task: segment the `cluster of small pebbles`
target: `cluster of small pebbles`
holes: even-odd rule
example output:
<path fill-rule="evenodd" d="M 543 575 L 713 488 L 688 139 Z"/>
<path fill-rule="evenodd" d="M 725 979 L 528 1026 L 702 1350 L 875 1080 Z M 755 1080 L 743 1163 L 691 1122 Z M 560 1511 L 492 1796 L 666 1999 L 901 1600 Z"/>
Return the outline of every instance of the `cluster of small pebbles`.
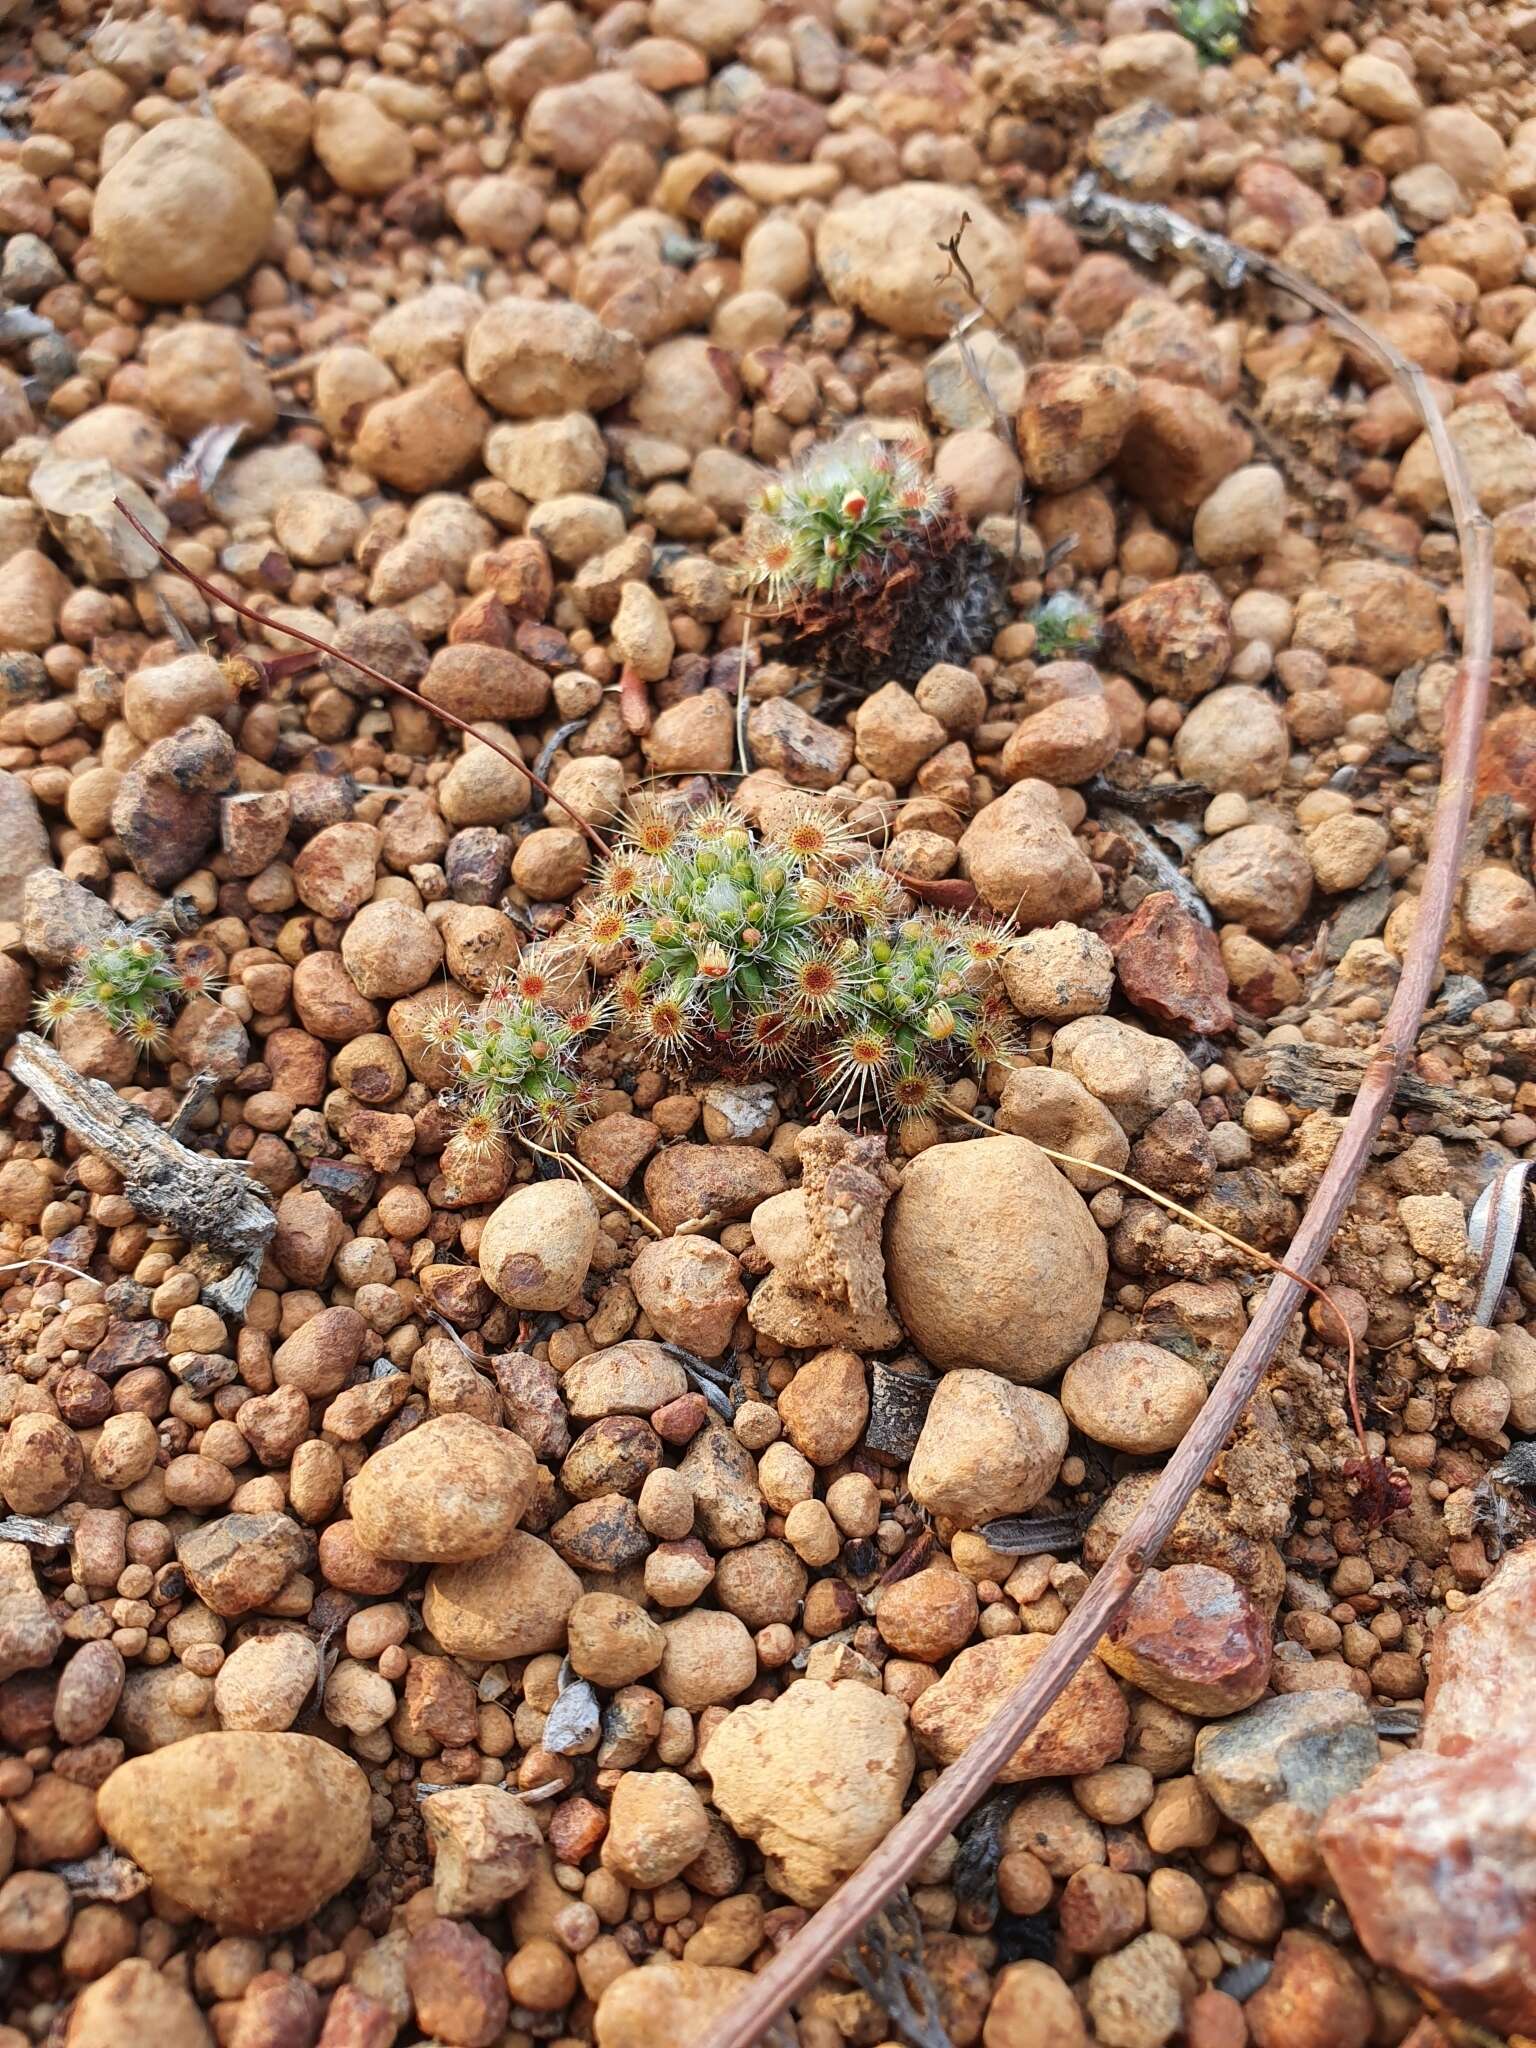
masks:
<path fill-rule="evenodd" d="M 1469 855 L 1431 1023 L 1312 1304 L 1127 1609 L 999 1776 L 996 1802 L 925 1858 L 909 1886 L 928 1990 L 951 2048 L 1448 2048 L 1415 1989 L 1500 2035 L 1534 2033 L 1536 1587 L 1523 1498 L 1487 1475 L 1536 1425 L 1536 1267 L 1521 1249 L 1485 1328 L 1466 1216 L 1497 1164 L 1536 1156 L 1536 653 L 1526 596 L 1536 565 L 1536 12 L 1512 6 L 1249 0 L 1244 52 L 1209 65 L 1154 0 L 948 8 L 934 0 L 173 0 L 0 4 L 0 1028 L 8 1045 L 78 952 L 179 895 L 191 919 L 171 950 L 212 977 L 149 1062 L 84 1013 L 59 1030 L 65 1058 L 162 1122 L 204 1074 L 187 1141 L 250 1170 L 277 1224 L 243 1317 L 208 1305 L 205 1267 L 5 1070 L 0 1101 L 0 2048 L 688 2048 L 873 1849 L 1042 1656 L 1200 1412 L 1269 1277 L 1225 1236 L 1279 1256 L 1336 1143 L 1353 1067 L 1374 1046 L 1416 917 L 1465 598 L 1440 468 L 1404 390 L 1293 298 L 1085 244 L 1055 204 L 1082 170 L 1266 252 L 1337 295 L 1424 372 L 1494 528 L 1495 695 Z M 596 1095 L 572 1179 L 531 1151 L 458 1145 L 434 1017 L 532 966 L 569 1008 L 593 987 L 573 931 L 592 849 L 642 787 L 822 805 L 915 893 L 1012 925 L 1003 975 L 1021 1047 L 896 1133 L 844 1298 L 826 1285 L 825 1134 L 800 1077 L 669 1066 L 605 1030 L 583 1058 Z M 854 697 L 786 659 L 739 594 L 742 521 L 779 466 L 851 427 L 919 444 L 996 567 L 998 625 L 970 657 Z M 839 1965 L 797 2002 L 797 2048 L 894 2044 L 896 2021 Z M 1356 1493 L 1342 1325 L 1360 1345 L 1368 1438 L 1409 1502 L 1382 1522 Z M 125 527 L 113 498 L 265 625 L 218 613 Z M 1064 593 L 1102 622 L 1096 643 L 1047 660 L 1035 616 Z M 428 710 L 293 642 L 292 626 L 418 691 Z"/>

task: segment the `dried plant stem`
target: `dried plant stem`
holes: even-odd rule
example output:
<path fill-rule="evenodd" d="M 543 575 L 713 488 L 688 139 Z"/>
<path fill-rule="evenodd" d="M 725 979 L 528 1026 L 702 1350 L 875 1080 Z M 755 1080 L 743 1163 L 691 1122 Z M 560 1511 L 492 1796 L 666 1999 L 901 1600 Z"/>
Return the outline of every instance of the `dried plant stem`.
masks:
<path fill-rule="evenodd" d="M 564 1166 L 568 1167 L 603 1192 L 654 1236 L 660 1239 L 665 1234 L 658 1225 L 596 1173 L 573 1155 L 558 1148 L 547 1147 L 522 1134 L 521 1140 L 529 1149 Z"/>
<path fill-rule="evenodd" d="M 594 828 L 546 783 L 519 753 L 490 738 L 463 719 L 370 664 L 301 629 L 264 616 L 192 570 L 152 534 L 120 498 L 114 498 L 114 506 L 137 534 L 153 549 L 165 567 L 191 584 L 210 604 L 224 608 L 264 631 L 279 631 L 364 676 L 386 690 L 398 694 L 436 718 L 482 744 L 520 771 L 547 801 L 558 805 L 601 857 L 610 850 Z"/>
<path fill-rule="evenodd" d="M 1275 1257 L 1123 1171 L 1054 1148 L 1037 1139 L 1028 1140 L 1053 1161 L 1100 1174 L 1131 1189 L 1198 1229 L 1223 1239 L 1255 1263 L 1298 1284 L 1326 1306 L 1343 1330 L 1347 1349 L 1347 1386 L 1351 1416 L 1362 1457 L 1370 1456 L 1358 1394 L 1358 1364 L 1356 1340 L 1342 1310 L 1324 1287 Z M 1000 1135 L 994 1127 L 948 1101 L 943 1106 L 944 1113 L 967 1123 L 989 1136 Z"/>
<path fill-rule="evenodd" d="M 1287 1272 L 1274 1281 L 1192 1428 L 1169 1460 L 1149 1498 L 1025 1681 L 1008 1696 L 970 1747 L 911 1808 L 863 1865 L 774 1957 L 694 2048 L 751 2048 L 960 1820 L 1080 1669 L 1161 1548 L 1260 1382 L 1305 1294 L 1300 1278 L 1322 1261 L 1353 1197 L 1422 1020 L 1455 900 L 1490 680 L 1493 600 L 1491 531 L 1423 373 L 1307 279 L 1213 236 L 1204 238 L 1230 287 L 1251 268 L 1321 312 L 1386 369 L 1423 421 L 1441 465 L 1462 549 L 1466 605 L 1462 660 L 1446 705 L 1440 793 L 1415 925 L 1383 1031 L 1325 1172 L 1288 1251 Z M 1177 254 L 1188 225 L 1161 208 L 1139 208 Z M 1099 202 L 1098 231 L 1123 234 L 1109 203 Z"/>
<path fill-rule="evenodd" d="M 753 771 L 748 749 L 747 727 L 748 697 L 747 693 L 749 648 L 754 614 L 748 612 L 745 617 L 738 674 L 736 708 L 736 748 L 739 773 L 745 777 Z"/>

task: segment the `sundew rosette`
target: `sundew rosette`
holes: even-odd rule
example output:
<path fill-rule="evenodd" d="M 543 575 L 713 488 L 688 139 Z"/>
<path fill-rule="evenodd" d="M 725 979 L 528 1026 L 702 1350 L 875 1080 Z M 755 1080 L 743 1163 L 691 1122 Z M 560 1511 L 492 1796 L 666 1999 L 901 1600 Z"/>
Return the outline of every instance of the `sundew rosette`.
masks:
<path fill-rule="evenodd" d="M 521 1136 L 552 1146 L 569 1139 L 589 1117 L 595 1091 L 577 1070 L 580 1041 L 602 1022 L 601 1005 L 558 1012 L 514 976 L 493 984 L 474 1012 L 445 1009 L 428 1023 L 427 1042 L 454 1065 L 455 1076 L 442 1098 L 456 1116 L 458 1145 L 473 1158 L 492 1158 L 508 1137 Z"/>
<path fill-rule="evenodd" d="M 888 444 L 864 430 L 813 450 L 801 465 L 765 490 L 746 523 L 743 575 L 748 597 L 759 613 L 780 623 L 787 657 L 814 663 L 842 680 L 865 686 L 889 679 L 914 681 L 938 662 L 962 662 L 990 641 L 997 613 L 996 571 L 991 551 L 972 537 L 947 488 L 930 474 L 917 443 Z"/>
<path fill-rule="evenodd" d="M 930 1112 L 956 1072 L 1008 1053 L 1010 1012 L 995 969 L 1011 938 L 1006 928 L 912 911 L 900 884 L 868 857 L 831 813 L 809 804 L 757 833 L 730 806 L 713 804 L 690 815 L 662 802 L 642 806 L 627 837 L 600 868 L 579 919 L 594 961 L 614 976 L 611 992 L 615 1018 L 656 1058 L 802 1067 L 823 1104 L 858 1115 L 874 1111 L 901 1121 Z"/>
<path fill-rule="evenodd" d="M 178 1006 L 199 995 L 212 993 L 219 984 L 210 967 L 194 955 L 180 962 L 168 950 L 163 929 L 153 918 L 127 925 L 120 934 L 79 950 L 67 981 L 38 997 L 34 1012 L 39 1028 L 49 1035 L 72 1016 L 95 1015 L 142 1053 L 158 1054 L 164 1051 Z"/>

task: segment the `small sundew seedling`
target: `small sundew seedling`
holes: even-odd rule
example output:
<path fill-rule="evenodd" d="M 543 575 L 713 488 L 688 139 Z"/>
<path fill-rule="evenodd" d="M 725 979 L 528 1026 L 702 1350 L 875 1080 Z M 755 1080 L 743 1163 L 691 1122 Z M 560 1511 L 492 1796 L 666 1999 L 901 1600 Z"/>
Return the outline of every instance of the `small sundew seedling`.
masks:
<path fill-rule="evenodd" d="M 797 470 L 765 491 L 747 525 L 744 577 L 749 597 L 762 612 L 784 623 L 789 651 L 851 681 L 864 683 L 896 677 L 911 680 L 939 661 L 964 659 L 989 637 L 997 602 L 994 565 L 988 549 L 972 539 L 946 488 L 928 473 L 916 446 L 885 444 L 869 434 L 854 434 L 815 450 Z"/>
<path fill-rule="evenodd" d="M 902 1123 L 933 1113 L 946 1086 L 965 1067 L 1012 1056 L 1011 1009 L 996 982 L 995 965 L 1007 943 L 1007 933 L 929 914 L 896 919 L 883 929 L 844 943 L 848 995 L 827 1020 L 835 1033 L 816 1058 L 815 1071 L 826 1106 L 861 1114 L 867 1102 Z"/>
<path fill-rule="evenodd" d="M 570 1137 L 589 1116 L 594 1091 L 575 1070 L 579 1040 L 601 1020 L 594 1008 L 562 1014 L 509 981 L 492 986 L 476 1011 L 466 1014 L 450 1008 L 439 1013 L 428 1028 L 428 1044 L 454 1061 L 458 1071 L 443 1100 L 457 1115 L 460 1144 L 475 1157 L 494 1157 L 507 1137 L 519 1135 L 556 1146 Z"/>
<path fill-rule="evenodd" d="M 1089 658 L 1096 652 L 1101 634 L 1101 621 L 1094 609 L 1082 599 L 1068 592 L 1059 592 L 1034 612 L 1031 619 L 1036 635 L 1034 658 L 1041 663 L 1064 659 Z"/>
<path fill-rule="evenodd" d="M 1177 29 L 1195 45 L 1202 63 L 1228 63 L 1241 52 L 1247 11 L 1246 0 L 1172 0 L 1171 13 Z"/>
<path fill-rule="evenodd" d="M 142 1053 L 157 1054 L 164 1050 L 178 1005 L 217 988 L 216 977 L 202 964 L 180 964 L 169 955 L 162 926 L 152 918 L 129 924 L 121 934 L 79 952 L 67 981 L 38 998 L 34 1012 L 40 1029 L 47 1035 L 73 1015 L 96 1015 Z"/>

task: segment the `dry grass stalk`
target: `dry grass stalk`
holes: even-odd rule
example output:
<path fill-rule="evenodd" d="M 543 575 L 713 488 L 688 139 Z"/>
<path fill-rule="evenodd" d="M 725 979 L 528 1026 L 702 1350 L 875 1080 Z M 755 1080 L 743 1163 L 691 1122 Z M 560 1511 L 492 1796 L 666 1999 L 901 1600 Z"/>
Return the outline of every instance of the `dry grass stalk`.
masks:
<path fill-rule="evenodd" d="M 1382 1034 L 1332 1156 L 1285 1261 L 1299 1277 L 1321 1263 L 1351 1200 L 1412 1048 L 1430 993 L 1455 900 L 1490 681 L 1493 595 L 1491 530 L 1423 372 L 1326 293 L 1277 263 L 1197 230 L 1164 208 L 1117 201 L 1099 193 L 1090 185 L 1074 193 L 1073 212 L 1084 231 L 1125 239 L 1142 255 L 1176 254 L 1203 267 L 1229 289 L 1254 274 L 1309 304 L 1382 365 L 1412 403 L 1432 440 L 1446 483 L 1462 550 L 1466 605 L 1462 662 L 1446 705 L 1440 793 L 1417 919 Z M 1048 1649 L 962 1757 L 911 1808 L 866 1862 L 758 1974 L 740 1999 L 697 2043 L 695 2048 L 751 2048 L 905 1883 L 918 1863 L 955 1827 L 1080 1668 L 1153 1561 L 1253 1394 L 1304 1297 L 1304 1282 L 1285 1275 L 1274 1282 L 1194 1425 L 1169 1461 L 1154 1491 Z"/>

